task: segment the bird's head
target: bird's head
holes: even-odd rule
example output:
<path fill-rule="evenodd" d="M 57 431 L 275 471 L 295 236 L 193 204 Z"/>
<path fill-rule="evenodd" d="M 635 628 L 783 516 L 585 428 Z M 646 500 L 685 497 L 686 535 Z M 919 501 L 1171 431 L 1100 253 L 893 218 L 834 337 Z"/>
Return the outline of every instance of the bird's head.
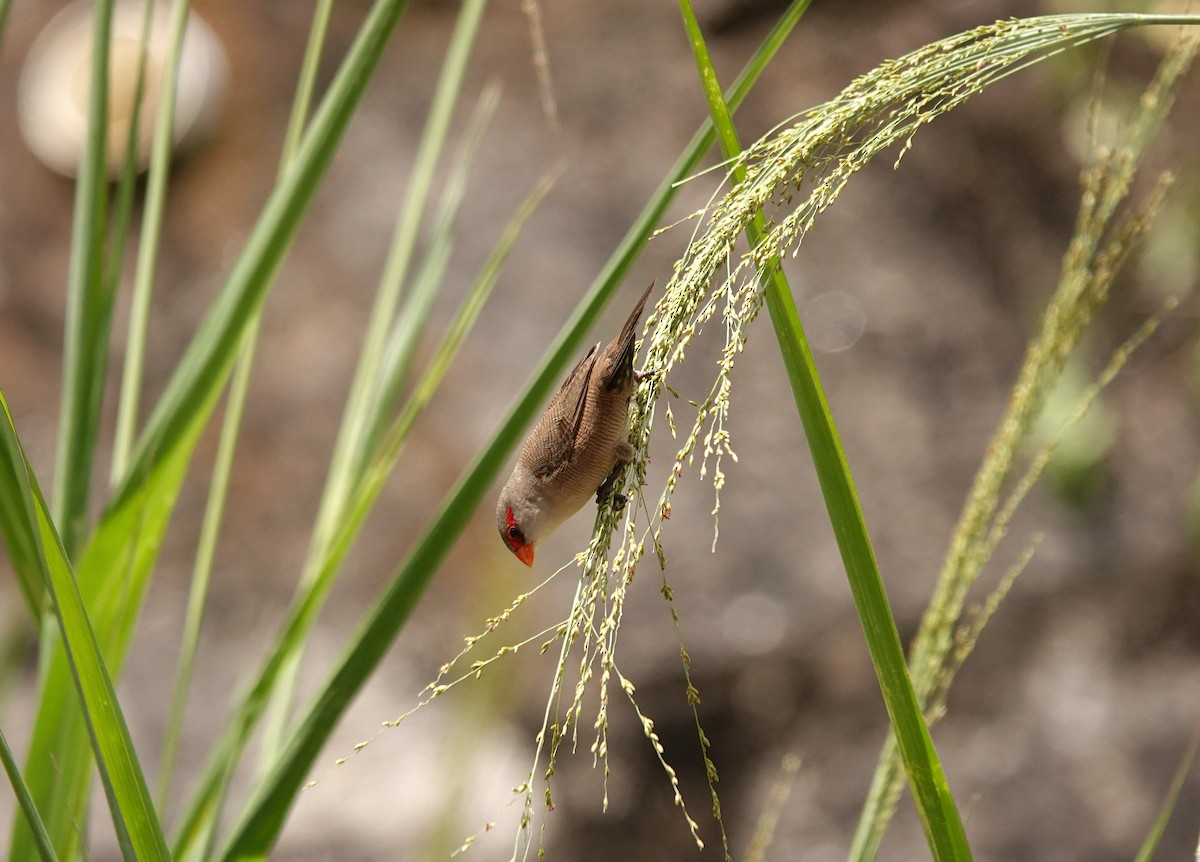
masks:
<path fill-rule="evenodd" d="M 532 567 L 537 542 L 550 533 L 561 519 L 553 518 L 553 508 L 538 490 L 540 486 L 533 475 L 524 464 L 518 464 L 499 496 L 496 508 L 496 526 L 506 546 L 525 565 Z"/>
<path fill-rule="evenodd" d="M 514 555 L 527 566 L 532 567 L 535 553 L 534 543 L 526 535 L 511 506 L 502 502 L 497 512 L 497 527 L 505 544 Z"/>

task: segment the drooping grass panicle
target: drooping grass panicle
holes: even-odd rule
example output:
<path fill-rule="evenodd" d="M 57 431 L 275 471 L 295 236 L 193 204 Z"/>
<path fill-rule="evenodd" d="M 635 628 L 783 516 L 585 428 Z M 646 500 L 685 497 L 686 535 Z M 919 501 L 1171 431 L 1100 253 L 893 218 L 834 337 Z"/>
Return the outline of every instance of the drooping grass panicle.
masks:
<path fill-rule="evenodd" d="M 949 682 L 969 650 L 994 610 L 986 611 L 963 633 L 962 619 L 967 596 L 1003 536 L 1014 511 L 1049 460 L 1056 440 L 1039 452 L 1005 504 L 1001 505 L 1001 490 L 1012 474 L 1017 454 L 1073 350 L 1107 297 L 1119 270 L 1144 237 L 1169 185 L 1170 175 L 1162 174 L 1141 203 L 1119 217 L 1120 207 L 1126 203 L 1140 159 L 1151 134 L 1160 127 L 1173 94 L 1196 52 L 1196 36 L 1186 32 L 1163 60 L 1127 128 L 1126 139 L 1114 146 L 1096 146 L 1094 161 L 1082 169 L 1080 210 L 1072 239 L 1064 256 L 1058 284 L 1043 315 L 1040 330 L 1029 346 L 1007 406 L 971 488 L 956 527 L 931 600 L 909 654 L 914 687 L 926 708 L 940 713 Z M 872 859 L 904 787 L 893 738 L 884 745 L 849 858 Z M 1160 318 L 1152 318 L 1115 353 L 1111 363 L 1084 395 L 1067 425 L 1077 422 L 1101 388 L 1110 382 L 1134 348 L 1150 334 Z M 1004 578 L 992 597 L 1002 596 L 1023 566 L 1017 565 Z"/>
<path fill-rule="evenodd" d="M 691 433 L 685 436 L 659 504 L 657 519 L 667 515 L 680 472 L 699 458 L 702 476 L 710 472 L 718 492 L 725 478 L 714 458 L 734 454 L 726 425 L 733 365 L 762 302 L 758 272 L 768 261 L 795 253 L 817 216 L 837 198 L 851 176 L 884 151 L 898 145 L 906 149 L 919 129 L 1019 66 L 1154 18 L 1140 15 L 1072 15 L 996 22 L 931 44 L 858 77 L 837 97 L 798 116 L 792 124 L 750 146 L 740 158 L 747 178 L 705 207 L 690 243 L 655 311 L 653 328 L 643 351 L 645 366 L 656 375 L 639 390 L 639 408 L 634 412 L 635 443 L 648 437 L 662 380 L 684 356 L 703 326 L 720 311 L 726 328 L 718 373 L 707 396 L 700 401 Z M 739 237 L 756 214 L 765 211 L 774 214 L 761 241 L 750 253 L 734 256 Z M 1160 96 L 1154 99 L 1157 117 L 1169 102 Z M 604 534 L 613 528 L 610 520 L 599 527 Z"/>
<path fill-rule="evenodd" d="M 617 668 L 615 648 L 628 585 L 649 540 L 663 565 L 662 531 L 671 514 L 671 499 L 685 470 L 698 464 L 701 477 L 711 476 L 716 494 L 712 515 L 719 514 L 723 457 L 736 458 L 727 424 L 732 388 L 731 372 L 763 301 L 760 279 L 768 261 L 795 253 L 817 216 L 833 203 L 853 174 L 883 152 L 899 145 L 898 162 L 921 127 L 1018 68 L 1074 46 L 1153 19 L 1143 15 L 1077 15 L 997 22 L 926 46 L 861 76 L 831 101 L 806 112 L 748 148 L 735 164 L 745 168 L 745 180 L 731 183 L 724 196 L 715 195 L 694 220 L 692 239 L 646 325 L 647 336 L 640 349 L 646 376 L 639 385 L 631 414 L 631 441 L 639 452 L 622 484 L 629 502 L 622 511 L 602 505 L 590 545 L 576 558 L 582 570 L 581 587 L 573 604 L 551 701 L 557 703 L 568 654 L 580 644 L 578 675 L 571 703 L 551 724 L 549 704 L 540 744 L 551 734 L 549 776 L 560 742 L 579 725 L 583 694 L 592 680 L 599 678 L 600 705 L 594 726 L 593 757 L 607 765 L 607 684 L 616 676 L 632 701 L 634 694 Z M 644 499 L 647 482 L 646 448 L 660 395 L 671 389 L 667 379 L 704 327 L 719 314 L 724 333 L 717 374 L 673 460 L 657 503 L 651 508 Z M 753 250 L 736 254 L 742 233 L 760 211 L 768 214 L 767 230 Z M 673 433 L 675 418 L 668 404 L 664 413 Z M 610 564 L 614 531 L 623 523 Z M 527 803 L 521 831 L 528 827 L 531 811 Z M 649 527 L 639 526 L 639 512 L 645 512 Z M 533 790 L 527 783 L 522 790 L 531 801 Z"/>

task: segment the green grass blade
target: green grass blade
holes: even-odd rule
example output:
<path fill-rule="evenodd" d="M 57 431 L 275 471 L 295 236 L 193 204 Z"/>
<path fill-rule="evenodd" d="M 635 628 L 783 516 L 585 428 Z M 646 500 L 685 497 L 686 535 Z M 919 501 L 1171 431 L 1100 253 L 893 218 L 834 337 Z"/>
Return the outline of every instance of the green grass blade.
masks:
<path fill-rule="evenodd" d="M 267 783 L 262 786 L 246 810 L 236 833 L 222 855 L 224 859 L 257 858 L 274 843 L 299 786 L 343 710 L 370 674 L 402 626 L 444 558 L 546 398 L 577 351 L 583 339 L 641 251 L 674 195 L 676 184 L 692 172 L 713 141 L 712 128 L 705 123 L 663 181 L 558 336 L 539 369 L 492 440 L 476 458 L 443 503 L 430 528 L 402 564 L 394 580 L 363 623 L 318 697 L 314 700 Z M 771 31 L 729 93 L 729 104 L 739 105 L 799 18 L 792 9 Z M 198 801 L 201 806 L 208 803 L 202 795 Z"/>
<path fill-rule="evenodd" d="M 54 503 L 66 552 L 73 557 L 85 533 L 90 483 L 106 372 L 113 294 L 105 278 L 104 247 L 108 201 L 107 142 L 109 52 L 111 37 L 112 0 L 101 0 L 94 5 L 87 133 L 77 175 L 69 270 L 60 415 L 54 481 Z M 39 810 L 47 812 L 51 838 L 64 858 L 77 839 L 71 820 L 88 795 L 83 783 L 54 784 L 49 775 L 27 771 L 26 779 Z M 90 756 L 85 741 L 76 736 L 73 744 L 63 745 L 55 762 L 67 775 L 86 772 Z M 14 822 L 9 856 L 15 862 L 35 858 L 37 847 L 23 818 Z M 68 674 L 58 676 L 62 691 L 50 693 L 52 700 L 69 709 L 76 708 L 66 693 L 72 684 Z M 43 654 L 48 654 L 55 643 L 51 627 L 42 627 Z M 56 805 L 37 793 L 39 788 L 56 796 Z M 30 756 L 36 751 L 31 741 Z"/>
<path fill-rule="evenodd" d="M 228 489 L 253 363 L 258 328 L 257 324 L 248 333 L 233 376 L 227 401 L 194 563 L 171 701 L 171 708 L 164 737 L 157 792 L 159 810 L 166 810 L 179 739 L 181 735 L 196 653 Z"/>
<path fill-rule="evenodd" d="M 0 392 L 0 456 L 11 466 L 4 472 L 19 484 L 27 515 L 26 527 L 37 547 L 50 598 L 92 742 L 118 839 L 127 860 L 168 860 L 170 856 L 124 718 L 69 561 L 62 546 L 16 432 L 6 401 Z"/>
<path fill-rule="evenodd" d="M 298 79 L 297 90 L 294 98 L 280 159 L 280 174 L 289 168 L 302 139 L 303 132 L 308 119 L 320 60 L 331 17 L 333 0 L 318 0 L 313 13 L 313 19 Z"/>
<path fill-rule="evenodd" d="M 114 300 L 120 285 L 126 243 L 132 219 L 138 175 L 138 155 L 149 54 L 150 37 L 156 0 L 144 0 L 138 54 L 137 70 L 131 102 L 132 107 L 122 166 L 117 184 L 114 209 L 109 230 L 108 250 L 104 262 L 104 293 Z M 111 320 L 105 319 L 98 325 L 105 333 L 111 328 Z M 109 302 L 107 313 L 111 316 L 113 303 Z M 131 329 L 130 338 L 135 334 Z"/>
<path fill-rule="evenodd" d="M 109 328 L 113 296 L 105 290 L 104 267 L 104 244 L 108 189 L 107 158 L 108 74 L 113 0 L 98 0 L 93 9 L 93 37 L 86 141 L 77 176 L 69 271 L 60 422 L 56 458 L 54 496 L 56 517 L 68 555 L 73 556 L 85 533 L 89 490 L 107 363 Z"/>
<path fill-rule="evenodd" d="M 826 504 L 886 706 L 893 727 L 933 857 L 940 860 L 971 858 L 963 827 L 913 689 L 900 640 L 890 610 L 848 464 L 790 290 L 777 258 L 771 259 L 759 274 L 765 285 L 767 305 Z M 699 27 L 688 0 L 678 0 L 686 29 L 725 158 L 734 160 L 742 151 Z M 759 212 L 745 231 L 753 249 L 759 246 L 766 221 Z M 733 171 L 738 182 L 745 180 L 745 168 L 738 164 Z"/>
<path fill-rule="evenodd" d="M 410 376 L 412 364 L 431 314 L 453 248 L 453 234 L 465 195 L 470 171 L 488 126 L 499 103 L 499 85 L 492 85 L 485 89 L 468 124 L 462 149 L 447 173 L 439 214 L 429 239 L 421 266 L 413 283 L 413 287 L 395 323 L 378 374 L 379 381 L 366 433 L 353 469 L 354 483 L 360 481 L 367 464 L 378 455 L 380 441 L 396 414 L 397 405 Z"/>
<path fill-rule="evenodd" d="M 215 554 L 245 403 L 247 399 L 261 321 L 261 309 L 255 316 L 243 339 L 227 399 L 221 434 L 213 467 L 208 496 L 193 572 L 172 699 L 172 708 L 165 733 L 158 792 L 159 806 L 165 811 L 179 738 L 181 733 Z M 332 9 L 331 0 L 320 0 L 315 10 L 280 159 L 280 177 L 290 169 L 309 115 L 319 63 Z"/>
<path fill-rule="evenodd" d="M 872 660 L 933 858 L 942 860 L 971 858 L 963 827 L 914 692 L 897 631 L 869 541 L 844 454 L 832 422 L 791 294 L 781 294 L 768 288 L 767 303 L 805 431 Z"/>
<path fill-rule="evenodd" d="M 311 557 L 320 558 L 331 533 L 335 531 L 352 484 L 354 467 L 362 450 L 363 439 L 370 424 L 369 418 L 379 387 L 378 372 L 416 244 L 434 180 L 473 45 L 487 0 L 467 0 L 462 6 L 446 55 L 409 181 L 408 190 L 397 223 L 345 409 L 315 527 Z M 263 734 L 262 763 L 268 763 L 277 751 L 291 709 L 295 679 L 303 644 L 297 644 L 294 656 L 289 659 L 272 698 L 271 712 Z M 316 570 L 305 566 L 298 589 L 302 592 L 312 588 Z"/>
<path fill-rule="evenodd" d="M 102 644 L 109 672 L 117 676 L 123 664 L 162 536 L 168 522 L 196 442 L 206 422 L 199 414 L 188 435 L 137 489 L 107 511 L 75 571 L 98 643 Z M 25 777 L 61 858 L 74 858 L 73 848 L 79 837 L 78 824 L 85 818 L 87 790 L 91 777 L 91 759 L 87 733 L 73 693 L 73 678 L 67 657 L 56 639 L 44 653 L 42 691 L 25 767 Z M 13 830 L 12 862 L 33 858 L 28 833 L 19 822 Z"/>
<path fill-rule="evenodd" d="M 190 7 L 188 0 L 174 0 L 170 12 L 168 45 L 163 63 L 169 74 L 164 75 L 151 147 L 141 233 L 135 266 L 134 285 L 116 424 L 110 481 L 115 484 L 126 472 L 135 435 L 139 407 L 154 276 L 156 270 L 172 151 L 174 142 L 174 121 L 182 43 Z M 134 104 L 140 110 L 140 98 Z"/>
<path fill-rule="evenodd" d="M 19 806 L 20 812 L 24 817 L 27 826 L 30 830 L 37 850 L 43 862 L 57 862 L 58 858 L 40 815 L 25 783 L 2 730 L 0 730 L 0 759 L 8 776 Z"/>
<path fill-rule="evenodd" d="M 1156 850 L 1173 812 L 1200 745 L 1200 729 L 1198 727 L 1177 769 L 1158 816 L 1135 858 L 1135 862 L 1152 862 Z"/>
<path fill-rule="evenodd" d="M 141 479 L 182 438 L 198 411 L 211 409 L 210 391 L 225 384 L 242 337 L 262 301 L 334 155 L 341 138 L 409 0 L 379 0 L 371 10 L 302 143 L 294 164 L 273 191 L 229 278 L 179 364 L 135 448 L 129 468 L 116 491 L 114 505 L 134 492 Z"/>

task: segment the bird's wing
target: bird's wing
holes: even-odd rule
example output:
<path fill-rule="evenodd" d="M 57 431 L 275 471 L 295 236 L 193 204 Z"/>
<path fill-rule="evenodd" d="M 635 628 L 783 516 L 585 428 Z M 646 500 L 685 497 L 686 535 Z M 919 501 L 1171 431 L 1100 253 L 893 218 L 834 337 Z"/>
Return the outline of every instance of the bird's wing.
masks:
<path fill-rule="evenodd" d="M 545 476 L 552 475 L 573 458 L 576 445 L 585 416 L 591 378 L 597 362 L 597 354 L 600 344 L 593 346 L 570 373 L 554 397 L 548 411 L 547 419 L 553 423 L 552 433 L 543 436 L 545 449 L 539 461 L 538 472 Z"/>

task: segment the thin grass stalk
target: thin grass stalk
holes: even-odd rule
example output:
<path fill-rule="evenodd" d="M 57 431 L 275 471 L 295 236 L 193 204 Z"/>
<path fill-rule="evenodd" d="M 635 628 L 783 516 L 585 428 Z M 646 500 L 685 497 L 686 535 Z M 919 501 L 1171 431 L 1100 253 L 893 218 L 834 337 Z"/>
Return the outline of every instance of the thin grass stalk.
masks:
<path fill-rule="evenodd" d="M 195 558 L 171 699 L 171 707 L 164 735 L 156 797 L 159 810 L 165 812 L 168 807 L 170 787 L 189 694 L 200 632 L 203 620 L 232 468 L 251 375 L 259 327 L 257 319 L 251 329 L 247 331 L 232 378 L 214 464 Z"/>
<path fill-rule="evenodd" d="M 409 381 L 413 363 L 453 249 L 453 234 L 468 186 L 469 173 L 500 99 L 500 86 L 494 83 L 485 88 L 467 125 L 460 153 L 449 169 L 443 185 L 440 209 L 425 250 L 425 256 L 413 282 L 413 286 L 391 332 L 380 368 L 376 402 L 352 472 L 355 486 L 359 484 L 372 462 L 380 457 L 380 443 L 396 420 L 396 407 Z"/>
<path fill-rule="evenodd" d="M 109 240 L 104 266 L 104 294 L 115 299 L 120 283 L 124 263 L 126 243 L 132 218 L 138 173 L 138 158 L 147 66 L 149 59 L 149 44 L 154 12 L 155 0 L 144 0 L 138 52 L 138 63 L 131 103 L 132 111 L 122 164 L 117 184 L 114 209 L 109 228 Z M 108 340 L 103 345 L 104 355 L 97 359 L 107 368 Z M 111 319 L 106 319 L 95 324 L 104 331 L 111 329 Z M 116 301 L 110 301 L 106 310 L 110 316 Z"/>
<path fill-rule="evenodd" d="M 343 416 L 313 532 L 312 545 L 297 588 L 298 595 L 313 589 L 331 532 L 335 531 L 355 480 L 354 465 L 362 456 L 363 442 L 379 397 L 379 370 L 417 241 L 435 176 L 473 45 L 488 0 L 465 0 L 447 51 L 410 177 L 405 202 L 398 219 Z M 264 730 L 260 764 L 264 768 L 276 755 L 290 715 L 303 643 L 298 643 L 276 686 Z"/>
<path fill-rule="evenodd" d="M 1200 727 L 1196 728 L 1191 741 L 1180 762 L 1156 819 L 1139 850 L 1134 862 L 1151 862 L 1155 857 L 1155 853 L 1175 808 L 1200 744 Z"/>
<path fill-rule="evenodd" d="M 44 824 L 7 742 L 2 730 L 0 730 L 0 759 L 7 774 L 15 795 L 20 813 L 24 818 L 42 862 L 57 862 L 58 858 Z M 0 28 L 2 28 L 2 18 L 0 18 Z"/>
<path fill-rule="evenodd" d="M 354 639 L 303 718 L 275 770 L 242 815 L 242 824 L 221 856 L 228 859 L 261 853 L 274 843 L 304 775 L 353 696 L 369 676 L 401 628 L 479 502 L 497 476 L 528 423 L 534 419 L 543 400 L 559 382 L 566 365 L 574 359 L 580 343 L 639 254 L 675 194 L 677 182 L 690 174 L 714 140 L 711 125 L 706 122 L 668 173 L 555 340 L 539 368 L 488 445 L 479 454 L 444 501 L 431 525 L 401 566 L 390 586 L 361 624 Z M 727 98 L 731 106 L 739 105 L 800 18 L 795 3 L 765 39 L 733 85 Z M 195 811 L 211 811 L 211 797 L 201 792 L 195 801 Z"/>
<path fill-rule="evenodd" d="M 898 632 L 892 618 L 847 461 L 788 284 L 777 256 L 772 255 L 758 265 L 770 315 L 838 544 L 892 726 L 895 730 L 924 831 L 934 858 L 944 860 L 971 858 L 965 833 L 910 680 Z M 746 181 L 746 168 L 737 161 L 743 153 L 689 0 L 678 2 L 724 156 L 734 163 L 733 174 L 737 184 Z M 760 248 L 766 227 L 762 211 L 756 211 L 744 226 L 752 250 Z"/>
<path fill-rule="evenodd" d="M 108 88 L 113 0 L 97 0 L 93 9 L 93 37 L 89 92 L 87 133 L 77 175 L 68 283 L 62 390 L 54 482 L 55 517 L 68 556 L 73 557 L 85 533 L 88 499 L 103 387 L 109 333 L 97 325 L 110 318 L 104 306 L 111 306 L 112 296 L 104 296 L 104 244 L 108 193 L 107 178 Z"/>
<path fill-rule="evenodd" d="M 110 482 L 115 485 L 126 473 L 135 436 L 145 362 L 146 344 L 154 282 L 161 237 L 174 136 L 174 122 L 182 48 L 190 7 L 190 0 L 174 0 L 171 6 L 167 50 L 164 59 L 165 75 L 156 115 L 143 208 L 142 226 L 136 261 L 125 356 L 115 430 Z M 143 34 L 143 52 L 146 47 L 146 33 Z"/>
<path fill-rule="evenodd" d="M 158 791 L 159 808 L 166 811 L 172 773 L 187 702 L 200 630 L 202 624 L 216 547 L 253 367 L 262 316 L 261 308 L 253 317 L 239 350 L 226 402 L 225 415 L 214 464 L 190 590 L 172 699 L 172 708 L 164 739 Z M 282 149 L 279 171 L 280 179 L 291 166 L 309 115 L 319 62 L 332 10 L 332 0 L 319 0 L 315 10 Z"/>
<path fill-rule="evenodd" d="M 280 161 L 280 175 L 288 169 L 299 147 L 310 112 L 320 60 L 327 34 L 333 6 L 333 0 L 317 0 L 309 35 L 301 65 L 296 91 L 283 144 Z"/>

